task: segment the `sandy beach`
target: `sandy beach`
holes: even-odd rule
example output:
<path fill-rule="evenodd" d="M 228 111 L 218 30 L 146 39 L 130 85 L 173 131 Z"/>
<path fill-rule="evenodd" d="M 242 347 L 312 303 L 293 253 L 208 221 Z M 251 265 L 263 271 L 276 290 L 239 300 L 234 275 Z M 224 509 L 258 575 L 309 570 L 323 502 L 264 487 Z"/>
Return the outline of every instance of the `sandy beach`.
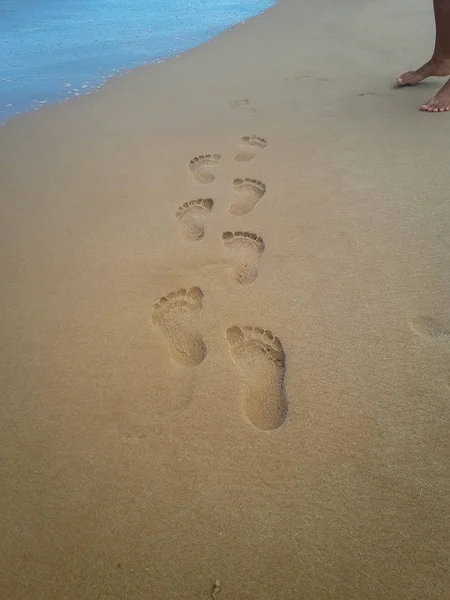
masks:
<path fill-rule="evenodd" d="M 420 113 L 418 107 L 438 90 L 439 79 L 409 89 L 395 89 L 395 75 L 427 60 L 434 42 L 431 2 L 374 0 L 281 0 L 277 6 L 178 58 L 144 67 L 115 79 L 95 93 L 13 119 L 0 129 L 1 291 L 1 547 L 0 595 L 7 600 L 346 600 L 445 600 L 449 595 L 450 213 L 448 162 L 450 115 Z"/>

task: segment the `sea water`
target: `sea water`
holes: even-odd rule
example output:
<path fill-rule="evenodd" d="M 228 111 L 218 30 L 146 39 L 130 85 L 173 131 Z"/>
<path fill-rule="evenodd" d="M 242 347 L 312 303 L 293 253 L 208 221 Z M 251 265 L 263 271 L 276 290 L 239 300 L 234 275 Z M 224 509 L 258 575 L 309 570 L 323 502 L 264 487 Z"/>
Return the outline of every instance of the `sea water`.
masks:
<path fill-rule="evenodd" d="M 169 58 L 207 41 L 236 23 L 257 15 L 274 4 L 277 0 L 0 0 L 0 124 L 14 115 L 85 93 L 101 85 L 107 79 L 137 66 Z"/>

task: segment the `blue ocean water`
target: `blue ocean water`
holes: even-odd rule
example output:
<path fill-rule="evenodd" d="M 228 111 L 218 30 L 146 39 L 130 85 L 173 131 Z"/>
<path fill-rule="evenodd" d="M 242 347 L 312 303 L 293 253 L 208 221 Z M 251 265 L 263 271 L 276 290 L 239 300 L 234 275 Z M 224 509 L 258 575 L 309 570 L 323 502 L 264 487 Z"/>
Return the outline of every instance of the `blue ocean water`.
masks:
<path fill-rule="evenodd" d="M 0 123 L 4 123 L 12 115 L 39 108 L 42 104 L 59 102 L 72 96 L 89 92 L 110 77 L 140 65 L 171 57 L 207 41 L 238 22 L 257 15 L 274 4 L 277 0 L 0 0 Z"/>

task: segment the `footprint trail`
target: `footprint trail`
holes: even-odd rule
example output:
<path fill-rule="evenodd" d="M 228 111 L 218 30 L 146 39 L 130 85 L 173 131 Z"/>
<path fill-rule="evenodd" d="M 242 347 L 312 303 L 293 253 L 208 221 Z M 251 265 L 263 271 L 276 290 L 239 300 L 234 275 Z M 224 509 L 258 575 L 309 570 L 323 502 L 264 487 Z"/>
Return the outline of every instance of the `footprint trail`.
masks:
<path fill-rule="evenodd" d="M 233 263 L 233 279 L 240 284 L 249 284 L 255 281 L 258 276 L 258 270 L 259 264 L 264 248 L 264 243 L 262 238 L 253 233 L 247 232 L 230 232 L 228 231 L 222 234 L 222 240 L 225 246 L 229 249 Z"/>
<path fill-rule="evenodd" d="M 161 332 L 166 339 L 171 357 L 180 364 L 191 368 L 201 363 L 206 355 L 206 348 L 202 338 L 197 330 L 197 320 L 202 307 L 203 291 L 197 287 L 193 287 L 188 290 L 182 289 L 164 296 L 154 305 L 152 315 L 152 322 Z"/>
<path fill-rule="evenodd" d="M 239 152 L 235 155 L 235 161 L 240 162 L 247 162 L 253 159 L 259 151 L 263 150 L 267 145 L 267 140 L 261 137 L 254 135 L 249 136 L 245 136 L 241 137 L 241 148 Z"/>
<path fill-rule="evenodd" d="M 287 413 L 287 403 L 284 393 L 285 355 L 280 340 L 269 331 L 258 327 L 243 327 L 233 326 L 227 330 L 226 335 L 233 360 L 241 372 L 243 380 L 243 408 L 245 416 L 255 427 L 261 430 L 272 430 L 278 428 L 284 423 Z"/>
<path fill-rule="evenodd" d="M 205 167 L 209 167 L 214 165 L 218 163 L 221 158 L 220 154 L 208 154 L 197 156 L 190 161 L 189 166 L 190 171 L 192 172 L 196 180 L 200 183 L 207 184 L 213 182 L 215 178 L 213 174 L 208 171 Z"/>
<path fill-rule="evenodd" d="M 182 238 L 188 241 L 198 241 L 204 237 L 205 230 L 203 222 L 203 218 L 207 216 L 211 211 L 214 203 L 211 198 L 206 198 L 189 201 L 178 207 L 175 215 L 180 221 L 180 227 Z"/>
<path fill-rule="evenodd" d="M 266 188 L 265 184 L 258 180 L 247 178 L 243 179 L 235 179 L 233 182 L 233 187 L 236 192 L 236 195 L 232 204 L 231 205 L 229 210 L 231 214 L 238 216 L 246 214 L 252 211 L 266 192 Z"/>

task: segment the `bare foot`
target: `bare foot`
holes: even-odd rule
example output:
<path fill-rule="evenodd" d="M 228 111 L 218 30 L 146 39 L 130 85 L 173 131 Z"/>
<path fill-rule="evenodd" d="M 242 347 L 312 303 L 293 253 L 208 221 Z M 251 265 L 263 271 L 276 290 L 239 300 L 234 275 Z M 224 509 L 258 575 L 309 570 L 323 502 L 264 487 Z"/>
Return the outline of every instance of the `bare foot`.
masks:
<path fill-rule="evenodd" d="M 450 61 L 448 60 L 436 62 L 438 61 L 432 59 L 417 70 L 415 71 L 409 71 L 402 74 L 397 77 L 397 84 L 401 86 L 412 86 L 416 85 L 428 77 L 433 76 L 445 76 L 450 75 Z"/>
<path fill-rule="evenodd" d="M 428 102 L 421 106 L 420 110 L 430 112 L 445 112 L 450 110 L 450 80 L 448 80 L 442 87 L 437 94 L 428 101 Z"/>

